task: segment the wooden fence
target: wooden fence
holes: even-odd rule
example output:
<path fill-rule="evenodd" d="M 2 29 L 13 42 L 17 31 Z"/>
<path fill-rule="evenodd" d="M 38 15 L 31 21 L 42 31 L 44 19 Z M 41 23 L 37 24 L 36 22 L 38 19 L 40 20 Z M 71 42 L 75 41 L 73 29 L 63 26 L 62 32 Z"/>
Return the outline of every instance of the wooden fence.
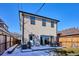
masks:
<path fill-rule="evenodd" d="M 17 42 L 18 40 L 14 37 L 10 35 L 6 35 L 0 34 L 0 56 L 4 51 L 5 53 L 5 49 L 6 50 L 12 46 L 16 44 L 17 44 Z"/>

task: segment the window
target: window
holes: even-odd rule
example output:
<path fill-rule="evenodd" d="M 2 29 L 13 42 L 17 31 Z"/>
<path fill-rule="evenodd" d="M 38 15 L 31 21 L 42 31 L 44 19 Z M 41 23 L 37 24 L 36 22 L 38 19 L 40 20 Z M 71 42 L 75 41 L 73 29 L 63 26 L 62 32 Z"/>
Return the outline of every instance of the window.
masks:
<path fill-rule="evenodd" d="M 42 19 L 42 26 L 46 26 L 46 20 L 44 19 Z"/>
<path fill-rule="evenodd" d="M 6 24 L 4 24 L 4 28 L 7 30 L 8 30 L 8 26 L 7 28 Z"/>
<path fill-rule="evenodd" d="M 51 21 L 51 27 L 54 27 L 54 23 L 55 22 Z"/>
<path fill-rule="evenodd" d="M 30 17 L 31 24 L 35 25 L 35 17 L 31 16 Z"/>

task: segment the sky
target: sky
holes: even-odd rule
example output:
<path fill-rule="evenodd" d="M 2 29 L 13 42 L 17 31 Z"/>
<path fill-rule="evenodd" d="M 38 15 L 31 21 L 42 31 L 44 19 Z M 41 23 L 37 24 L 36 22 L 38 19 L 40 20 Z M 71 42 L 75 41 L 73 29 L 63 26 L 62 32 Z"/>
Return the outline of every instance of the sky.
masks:
<path fill-rule="evenodd" d="M 79 4 L 77 3 L 71 3 L 73 4 L 69 3 L 46 3 L 42 9 L 36 14 L 40 15 L 45 16 L 47 17 L 56 19 L 60 21 L 58 24 L 58 31 L 60 31 L 64 29 L 76 27 L 77 28 L 78 27 L 79 29 Z M 42 4 L 43 3 L 26 3 L 24 4 L 25 3 L 21 4 L 13 3 L 15 4 L 11 3 L 0 3 L 0 18 L 8 25 L 10 33 L 11 32 L 20 32 L 20 26 L 19 15 L 18 11 L 21 10 L 27 12 L 34 13 L 39 9 Z"/>

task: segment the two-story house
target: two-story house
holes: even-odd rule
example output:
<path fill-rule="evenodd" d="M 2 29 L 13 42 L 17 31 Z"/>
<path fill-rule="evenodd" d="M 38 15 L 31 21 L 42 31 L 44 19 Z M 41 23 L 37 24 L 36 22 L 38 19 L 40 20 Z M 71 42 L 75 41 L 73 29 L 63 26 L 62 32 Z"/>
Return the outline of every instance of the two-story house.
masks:
<path fill-rule="evenodd" d="M 24 25 L 24 30 L 23 28 L 24 34 L 23 32 L 24 38 L 24 42 L 22 43 L 26 43 L 30 40 L 34 40 L 34 44 L 35 43 L 43 45 L 49 44 L 51 42 L 55 42 L 56 40 L 56 38 L 57 34 L 56 36 L 57 32 L 57 24 L 59 21 L 55 19 L 49 18 L 47 17 L 34 14 L 22 11 L 18 11 L 20 12 L 20 21 L 21 27 L 21 31 L 22 33 L 22 29 Z M 21 22 L 24 21 L 24 23 Z"/>

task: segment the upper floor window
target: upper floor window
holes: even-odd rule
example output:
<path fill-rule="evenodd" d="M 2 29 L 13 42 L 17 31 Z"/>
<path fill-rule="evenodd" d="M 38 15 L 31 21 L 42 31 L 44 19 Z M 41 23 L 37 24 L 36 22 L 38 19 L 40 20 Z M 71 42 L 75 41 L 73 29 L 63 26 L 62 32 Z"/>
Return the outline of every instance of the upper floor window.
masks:
<path fill-rule="evenodd" d="M 51 21 L 51 27 L 54 27 L 54 23 L 55 22 Z"/>
<path fill-rule="evenodd" d="M 42 19 L 42 26 L 46 26 L 46 20 L 44 19 Z"/>
<path fill-rule="evenodd" d="M 30 16 L 30 19 L 31 23 L 30 21 L 31 24 L 35 25 L 35 17 L 34 16 Z"/>

